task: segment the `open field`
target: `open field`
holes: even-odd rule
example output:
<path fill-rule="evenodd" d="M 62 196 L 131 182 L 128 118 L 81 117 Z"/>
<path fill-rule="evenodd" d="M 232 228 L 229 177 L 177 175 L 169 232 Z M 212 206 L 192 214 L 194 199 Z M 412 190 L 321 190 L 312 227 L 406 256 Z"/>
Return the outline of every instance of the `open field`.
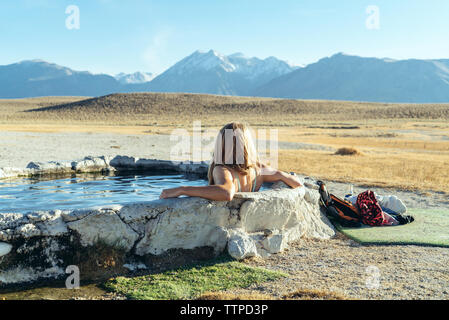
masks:
<path fill-rule="evenodd" d="M 0 100 L 0 131 L 7 132 L 50 133 L 64 133 L 66 140 L 72 132 L 89 134 L 94 145 L 94 133 L 128 137 L 134 135 L 145 137 L 171 133 L 173 129 L 184 128 L 191 131 L 193 122 L 199 119 L 204 128 L 218 129 L 224 124 L 231 121 L 245 121 L 255 129 L 278 129 L 279 149 L 279 169 L 332 180 L 403 189 L 446 192 L 449 188 L 449 104 L 418 105 L 362 103 L 330 101 L 309 101 L 182 94 L 121 94 L 92 99 L 76 97 L 55 97 L 9 100 Z M 336 150 L 343 147 L 355 148 L 361 155 L 343 156 L 334 154 Z M 148 157 L 161 155 L 157 148 L 168 148 L 152 143 L 154 150 L 148 151 Z M 114 145 L 118 154 L 123 153 L 126 146 Z"/>

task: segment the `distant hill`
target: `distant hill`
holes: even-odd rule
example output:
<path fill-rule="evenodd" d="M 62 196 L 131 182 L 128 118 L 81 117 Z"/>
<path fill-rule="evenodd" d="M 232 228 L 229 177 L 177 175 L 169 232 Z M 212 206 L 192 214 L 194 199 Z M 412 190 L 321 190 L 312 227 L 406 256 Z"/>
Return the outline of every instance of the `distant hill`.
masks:
<path fill-rule="evenodd" d="M 263 59 L 247 57 L 240 53 L 225 56 L 213 50 L 206 52 L 196 51 L 156 77 L 151 73 L 138 72 L 131 74 L 121 73 L 115 76 L 76 71 L 65 67 L 39 60 L 24 61 L 10 65 L 0 66 L 0 98 L 20 98 L 42 96 L 99 96 L 115 93 L 154 92 L 172 92 L 213 94 L 237 96 L 248 96 L 299 99 L 340 100 L 376 102 L 431 103 L 440 103 L 449 102 L 449 59 L 431 60 L 398 60 L 360 57 L 340 53 L 303 67 L 293 66 L 274 57 Z"/>
<path fill-rule="evenodd" d="M 256 96 L 261 96 L 283 98 L 317 99 L 382 102 L 436 103 L 441 102 L 449 102 L 449 60 L 399 60 L 357 57 L 340 53 L 328 58 L 322 59 L 315 63 L 277 78 L 261 86 L 252 93 Z"/>
<path fill-rule="evenodd" d="M 368 103 L 344 101 L 310 100 L 277 99 L 271 98 L 225 96 L 202 94 L 173 93 L 130 93 L 126 94 L 115 94 L 42 107 L 29 109 L 26 113 L 31 113 L 37 116 L 45 116 L 49 118 L 80 120 L 99 119 L 103 117 L 106 121 L 112 117 L 125 118 L 133 118 L 159 120 L 165 117 L 174 122 L 187 119 L 194 120 L 216 118 L 222 119 L 231 117 L 232 121 L 246 119 L 272 119 L 306 120 L 321 119 L 341 120 L 348 119 L 402 119 L 406 118 L 415 119 L 449 119 L 449 109 L 448 104 L 402 104 Z"/>
<path fill-rule="evenodd" d="M 115 92 L 121 91 L 122 87 L 118 81 L 112 77 L 107 75 L 94 75 L 88 72 L 80 72 L 54 64 L 39 60 L 31 60 L 4 66 L 0 66 L 0 98 L 21 98 L 43 96 L 92 96 L 103 95 Z"/>

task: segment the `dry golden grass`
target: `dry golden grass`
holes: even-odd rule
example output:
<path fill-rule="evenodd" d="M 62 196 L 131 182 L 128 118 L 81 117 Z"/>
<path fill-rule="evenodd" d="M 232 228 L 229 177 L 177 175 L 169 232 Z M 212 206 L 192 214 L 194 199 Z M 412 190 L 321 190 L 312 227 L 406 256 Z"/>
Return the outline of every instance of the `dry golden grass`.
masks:
<path fill-rule="evenodd" d="M 230 293 L 224 292 L 206 292 L 197 298 L 197 300 L 272 300 L 276 299 L 274 297 L 270 295 L 257 293 L 237 294 Z"/>
<path fill-rule="evenodd" d="M 403 135 L 392 138 L 379 138 L 371 136 L 360 136 L 356 138 L 348 137 L 331 136 L 325 132 L 305 135 L 306 134 L 299 134 L 292 128 L 284 129 L 279 134 L 280 140 L 294 142 L 300 141 L 310 143 L 314 143 L 338 147 L 349 146 L 356 148 L 386 149 L 403 150 L 420 150 L 424 152 L 431 151 L 444 151 L 449 152 L 449 140 L 438 141 L 422 140 L 417 137 L 414 138 L 409 135 Z M 440 133 L 435 131 L 435 134 L 440 134 L 443 136 L 449 137 L 449 130 Z"/>
<path fill-rule="evenodd" d="M 295 291 L 284 295 L 279 299 L 283 300 L 346 300 L 347 298 L 337 293 L 320 290 L 304 289 L 299 289 Z M 207 292 L 198 297 L 198 300 L 274 300 L 278 299 L 274 296 L 255 292 L 243 293 L 217 292 Z"/>
<path fill-rule="evenodd" d="M 27 110 L 45 107 L 58 105 L 76 101 L 85 100 L 87 97 L 41 97 L 39 98 L 15 99 L 0 99 L 0 124 L 6 124 L 26 122 L 27 123 L 32 123 L 37 120 L 39 123 L 39 117 L 33 116 L 24 112 Z M 51 123 L 55 123 L 49 119 L 45 119 Z"/>
<path fill-rule="evenodd" d="M 44 98 L 9 100 L 0 101 L 0 123 L 23 122 L 29 120 L 37 120 L 43 123 L 93 123 L 119 125 L 147 125 L 160 126 L 183 125 L 199 119 L 205 124 L 214 126 L 218 123 L 234 120 L 237 114 L 239 120 L 248 122 L 252 125 L 281 126 L 288 126 L 302 124 L 306 121 L 321 121 L 327 123 L 338 121 L 360 121 L 384 119 L 449 119 L 449 109 L 447 104 L 390 104 L 335 101 L 305 100 L 299 100 L 241 97 L 237 97 L 197 94 L 141 93 L 117 94 L 96 98 L 81 100 L 77 98 Z M 32 109 L 41 111 L 29 112 L 21 112 Z"/>
<path fill-rule="evenodd" d="M 279 168 L 286 171 L 290 171 L 313 176 L 318 178 L 344 182 L 356 182 L 379 187 L 395 187 L 410 190 L 430 190 L 447 192 L 449 185 L 449 155 L 429 154 L 419 155 L 415 153 L 391 154 L 366 154 L 362 157 L 344 156 L 339 156 L 329 152 L 306 150 L 279 150 Z"/>
<path fill-rule="evenodd" d="M 106 132 L 124 134 L 169 134 L 175 128 L 192 129 L 193 121 L 200 120 L 203 127 L 218 129 L 225 123 L 237 120 L 247 122 L 254 128 L 277 128 L 279 133 L 279 141 L 310 143 L 335 148 L 354 148 L 364 157 L 335 155 L 331 152 L 304 150 L 279 150 L 279 165 L 281 169 L 332 180 L 359 182 L 371 185 L 397 187 L 409 189 L 449 191 L 449 104 L 393 104 L 328 101 L 314 101 L 187 94 L 139 93 L 134 94 L 120 94 L 90 99 L 75 97 L 55 97 L 9 100 L 0 100 L 0 130 L 40 132 Z M 27 112 L 38 109 L 42 111 Z"/>
<path fill-rule="evenodd" d="M 282 299 L 289 300 L 346 300 L 346 297 L 336 293 L 319 290 L 300 289 L 291 293 L 287 294 L 282 297 Z"/>

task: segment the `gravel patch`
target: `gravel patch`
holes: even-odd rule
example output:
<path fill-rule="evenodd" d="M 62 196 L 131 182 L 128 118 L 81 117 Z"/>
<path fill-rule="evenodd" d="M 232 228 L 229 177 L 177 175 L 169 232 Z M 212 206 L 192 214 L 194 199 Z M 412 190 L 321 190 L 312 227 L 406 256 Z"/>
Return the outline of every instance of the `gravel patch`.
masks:
<path fill-rule="evenodd" d="M 292 244 L 288 250 L 265 259 L 253 259 L 245 262 L 250 265 L 284 272 L 290 274 L 287 278 L 244 289 L 229 291 L 231 293 L 257 293 L 268 294 L 277 298 L 299 289 L 312 289 L 338 293 L 350 299 L 449 299 L 449 273 L 447 267 L 449 263 L 449 248 L 393 245 L 381 246 L 369 246 L 361 245 L 341 235 L 331 240 L 301 240 Z"/>

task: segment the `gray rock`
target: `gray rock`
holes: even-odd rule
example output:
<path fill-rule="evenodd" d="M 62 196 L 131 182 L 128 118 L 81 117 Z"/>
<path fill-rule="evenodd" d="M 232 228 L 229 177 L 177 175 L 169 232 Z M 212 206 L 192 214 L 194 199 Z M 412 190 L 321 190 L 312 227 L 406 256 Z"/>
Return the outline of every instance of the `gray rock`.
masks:
<path fill-rule="evenodd" d="M 136 161 L 140 160 L 137 158 L 125 156 L 117 156 L 110 160 L 110 166 L 114 167 L 123 168 L 121 167 L 130 168 L 135 168 L 136 166 Z"/>
<path fill-rule="evenodd" d="M 12 249 L 12 245 L 7 243 L 1 242 L 0 243 L 0 257 L 4 256 L 10 253 Z"/>
<path fill-rule="evenodd" d="M 69 211 L 65 211 L 61 212 L 61 216 L 65 223 L 66 222 L 71 222 L 79 220 L 84 218 L 94 212 L 94 210 L 92 209 L 76 209 L 78 210 Z"/>
<path fill-rule="evenodd" d="M 86 172 L 92 172 L 101 171 L 105 169 L 109 169 L 109 162 L 108 164 L 105 157 L 94 157 L 88 156 L 90 157 L 85 157 L 83 161 L 73 162 L 72 161 L 71 166 L 73 170 L 79 173 Z"/>
<path fill-rule="evenodd" d="M 262 240 L 261 243 L 264 249 L 268 252 L 272 254 L 279 253 L 285 250 L 288 246 L 288 237 L 281 233 L 276 233 Z"/>
<path fill-rule="evenodd" d="M 190 249 L 206 246 L 212 246 L 216 252 L 224 248 L 226 244 L 227 236 L 224 231 L 220 231 L 220 227 L 226 228 L 229 214 L 229 210 L 223 203 L 216 205 L 210 201 L 198 198 L 183 198 L 179 199 L 171 199 L 155 201 L 156 203 L 163 204 L 166 209 L 155 218 L 150 220 L 145 227 L 145 235 L 141 241 L 136 245 L 136 251 L 137 255 L 154 254 L 158 255 L 172 248 Z M 168 234 L 177 236 L 167 237 Z"/>
<path fill-rule="evenodd" d="M 20 213 L 0 213 L 0 230 L 4 230 L 18 227 L 19 226 L 25 224 L 29 222 L 28 218 L 24 215 Z"/>
<path fill-rule="evenodd" d="M 48 162 L 31 162 L 28 164 L 26 168 L 31 170 L 33 172 L 40 174 L 52 174 L 67 173 L 72 171 L 72 167 L 71 162 L 62 162 L 50 161 Z"/>
<path fill-rule="evenodd" d="M 21 168 L 16 168 L 2 167 L 4 168 L 0 168 L 1 169 L 0 176 L 1 179 L 5 178 L 9 178 L 23 176 L 29 176 L 32 171 L 31 169 L 27 168 L 19 169 Z"/>
<path fill-rule="evenodd" d="M 23 239 L 27 239 L 41 235 L 41 231 L 40 230 L 36 225 L 31 223 L 27 223 L 27 224 L 22 225 L 15 229 L 14 239 L 22 238 Z"/>
<path fill-rule="evenodd" d="M 227 246 L 227 251 L 231 257 L 237 260 L 245 259 L 251 257 L 258 256 L 258 252 L 257 250 L 256 243 L 242 230 L 238 230 L 233 232 L 229 239 Z"/>
<path fill-rule="evenodd" d="M 93 245 L 99 241 L 103 241 L 109 245 L 126 249 L 128 251 L 131 249 L 138 238 L 138 234 L 122 221 L 114 210 L 101 210 L 95 211 L 86 217 L 76 221 L 67 223 L 67 227 L 71 230 L 75 231 L 80 235 L 81 245 L 86 246 Z"/>

